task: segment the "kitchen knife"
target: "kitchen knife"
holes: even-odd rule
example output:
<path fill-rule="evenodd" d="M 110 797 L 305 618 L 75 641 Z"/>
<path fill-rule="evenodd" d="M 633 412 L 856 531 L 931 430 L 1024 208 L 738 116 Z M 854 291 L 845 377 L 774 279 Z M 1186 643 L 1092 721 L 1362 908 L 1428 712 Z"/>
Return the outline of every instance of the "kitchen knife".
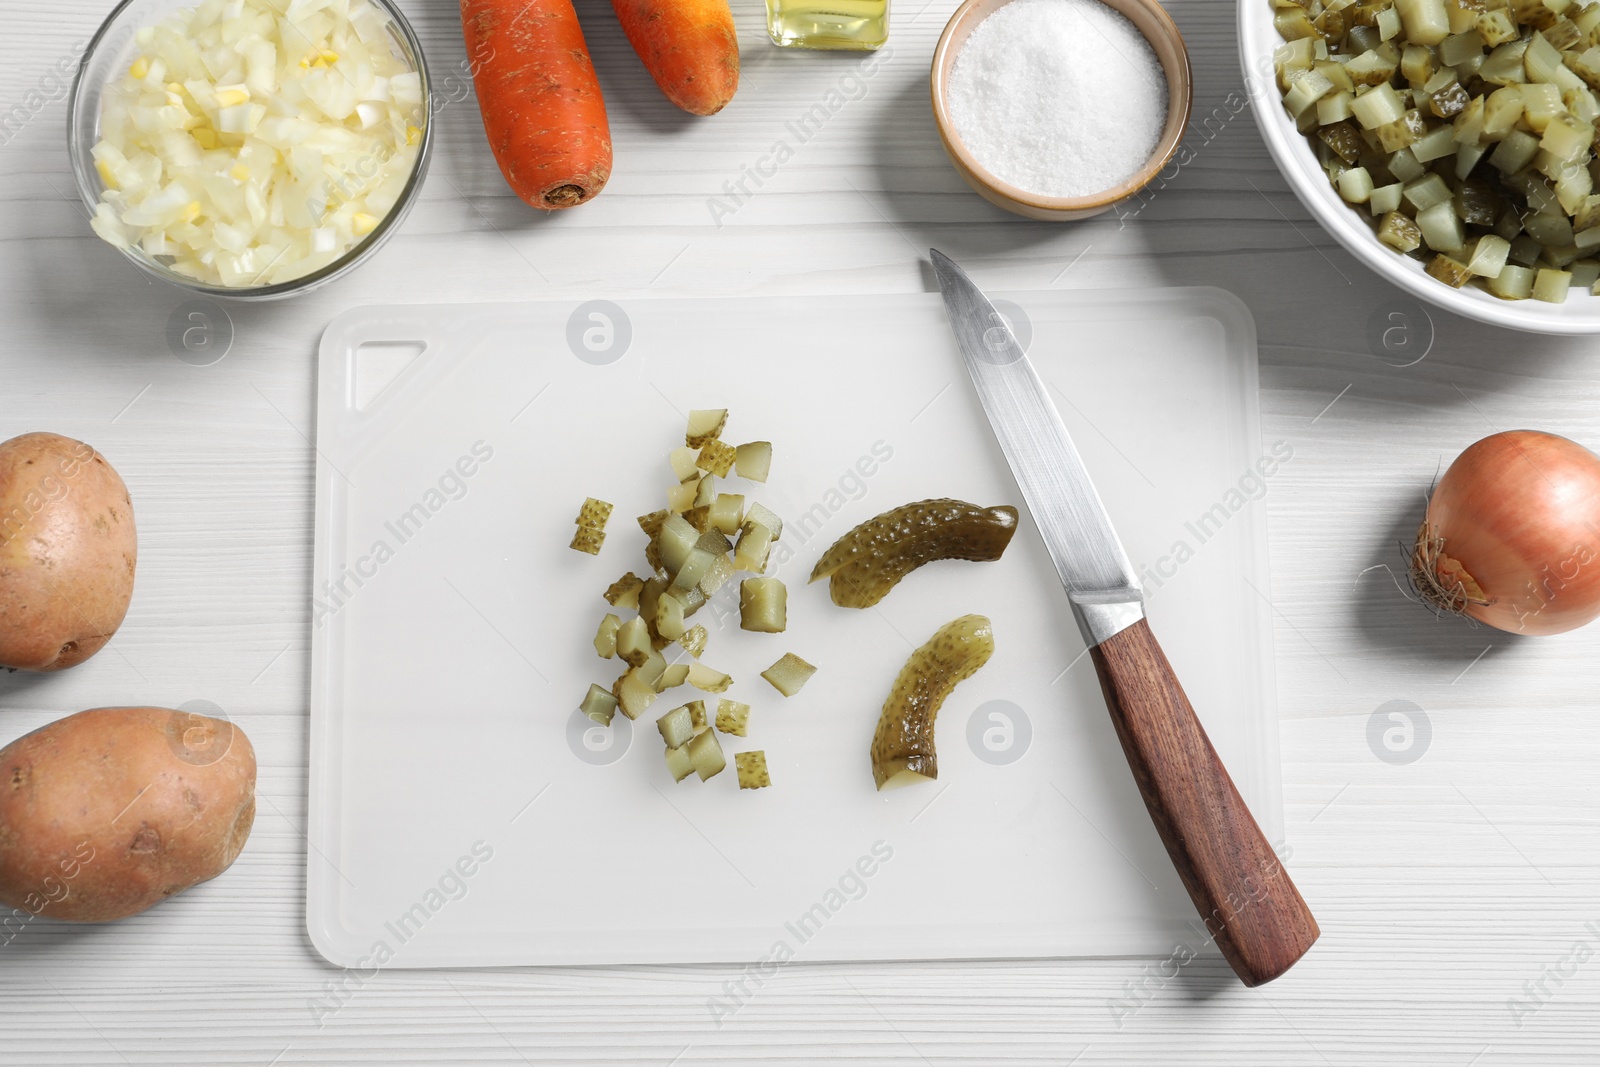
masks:
<path fill-rule="evenodd" d="M 1279 977 L 1307 951 L 1320 934 L 1315 920 L 1233 784 L 1146 621 L 1140 583 L 1083 464 L 1044 385 L 1006 323 L 988 299 L 955 263 L 934 249 L 931 256 L 954 333 L 985 412 L 1062 581 L 1094 663 L 1118 738 L 1157 830 L 1191 898 L 1228 962 L 1247 987 Z"/>

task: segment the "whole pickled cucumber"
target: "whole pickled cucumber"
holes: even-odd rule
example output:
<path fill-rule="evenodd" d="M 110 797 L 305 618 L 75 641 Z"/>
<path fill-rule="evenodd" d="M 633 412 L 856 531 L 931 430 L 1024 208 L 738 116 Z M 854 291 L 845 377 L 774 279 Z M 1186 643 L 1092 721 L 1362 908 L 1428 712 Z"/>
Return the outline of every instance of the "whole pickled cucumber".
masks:
<path fill-rule="evenodd" d="M 884 705 L 870 750 L 876 788 L 938 777 L 934 733 L 937 712 L 958 683 L 970 677 L 987 662 L 995 650 L 990 619 L 976 614 L 962 616 L 940 628 L 903 666 Z"/>
<path fill-rule="evenodd" d="M 818 561 L 809 581 L 829 577 L 831 598 L 838 606 L 864 608 L 877 604 L 907 574 L 930 561 L 950 559 L 997 561 L 1011 541 L 1018 525 L 1018 509 L 1010 506 L 982 507 L 946 497 L 907 504 L 865 521 L 838 540 Z"/>

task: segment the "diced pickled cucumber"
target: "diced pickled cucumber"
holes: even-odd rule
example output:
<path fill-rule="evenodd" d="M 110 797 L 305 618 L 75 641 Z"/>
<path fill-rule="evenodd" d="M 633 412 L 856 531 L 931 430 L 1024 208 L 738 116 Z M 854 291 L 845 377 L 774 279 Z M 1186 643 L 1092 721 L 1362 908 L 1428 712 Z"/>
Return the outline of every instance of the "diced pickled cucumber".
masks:
<path fill-rule="evenodd" d="M 791 697 L 797 694 L 816 672 L 816 667 L 792 653 L 787 653 L 760 675 L 785 697 Z"/>
<path fill-rule="evenodd" d="M 579 707 L 580 711 L 599 725 L 609 726 L 620 703 L 614 695 L 596 684 L 592 684 Z"/>
<path fill-rule="evenodd" d="M 1444 254 L 1438 254 L 1430 261 L 1425 269 L 1427 274 L 1455 288 L 1460 288 L 1473 276 L 1466 265 Z"/>
<path fill-rule="evenodd" d="M 656 682 L 654 687 L 658 693 L 686 684 L 689 670 L 689 665 L 685 663 L 674 663 L 666 666 L 660 679 Z"/>
<path fill-rule="evenodd" d="M 689 754 L 687 744 L 679 747 L 665 749 L 665 759 L 669 772 L 676 782 L 680 782 L 695 772 L 694 764 Z"/>
<path fill-rule="evenodd" d="M 1571 273 L 1562 270 L 1540 269 L 1536 274 L 1532 290 L 1532 295 L 1534 299 L 1552 303 L 1562 303 L 1566 300 L 1571 281 Z"/>
<path fill-rule="evenodd" d="M 719 440 L 709 440 L 701 449 L 696 461 L 700 468 L 718 477 L 726 477 L 734 467 L 737 454 L 735 448 Z"/>
<path fill-rule="evenodd" d="M 758 577 L 742 580 L 740 590 L 740 628 L 750 632 L 779 633 L 786 629 L 786 587 L 779 579 Z"/>
<path fill-rule="evenodd" d="M 717 494 L 718 477 L 713 474 L 706 474 L 696 484 L 696 494 L 693 506 L 700 507 L 709 507 L 713 502 Z"/>
<path fill-rule="evenodd" d="M 645 581 L 630 571 L 611 585 L 604 594 L 604 598 L 615 607 L 637 610 L 639 602 L 639 595 Z"/>
<path fill-rule="evenodd" d="M 658 598 L 655 619 L 655 629 L 661 636 L 674 641 L 682 637 L 686 630 L 683 603 L 669 593 Z"/>
<path fill-rule="evenodd" d="M 726 582 L 732 578 L 735 572 L 730 556 L 725 553 L 716 556 L 711 567 L 699 582 L 697 588 L 704 596 L 709 597 L 715 595 Z"/>
<path fill-rule="evenodd" d="M 766 482 L 769 475 L 772 452 L 771 442 L 757 441 L 739 445 L 736 449 L 735 470 L 738 476 L 747 480 L 762 483 Z"/>
<path fill-rule="evenodd" d="M 1356 204 L 1365 203 L 1370 199 L 1374 186 L 1369 172 L 1364 168 L 1356 167 L 1348 170 L 1341 175 L 1338 181 L 1338 188 L 1341 196 L 1346 202 Z"/>
<path fill-rule="evenodd" d="M 647 626 L 652 625 L 658 608 L 658 602 L 661 595 L 666 592 L 669 586 L 669 579 L 655 577 L 646 581 L 640 592 L 638 609 L 640 617 L 645 621 Z"/>
<path fill-rule="evenodd" d="M 694 625 L 679 640 L 680 645 L 693 657 L 698 658 L 705 650 L 708 640 L 708 630 L 702 625 Z"/>
<path fill-rule="evenodd" d="M 649 630 L 645 619 L 639 616 L 635 616 L 619 626 L 616 636 L 615 653 L 632 667 L 639 667 L 647 660 L 652 650 Z"/>
<path fill-rule="evenodd" d="M 700 449 L 709 441 L 719 437 L 726 423 L 728 413 L 726 409 L 697 409 L 689 412 L 686 434 L 686 445 L 691 448 Z"/>
<path fill-rule="evenodd" d="M 667 748 L 677 748 L 687 743 L 695 734 L 688 705 L 682 705 L 667 712 L 656 720 L 656 724 Z"/>
<path fill-rule="evenodd" d="M 1596 281 L 1600 279 L 1600 260 L 1586 258 L 1573 262 L 1568 269 L 1572 276 L 1571 282 L 1574 288 L 1590 289 Z"/>
<path fill-rule="evenodd" d="M 602 619 L 593 642 L 595 650 L 601 658 L 610 659 L 617 654 L 617 636 L 622 623 L 620 617 L 609 612 Z"/>
<path fill-rule="evenodd" d="M 736 753 L 734 757 L 739 788 L 744 789 L 764 788 L 771 785 L 764 750 L 753 751 Z"/>
<path fill-rule="evenodd" d="M 699 537 L 696 544 L 674 576 L 672 588 L 688 590 L 695 587 L 707 576 L 719 558 L 723 557 L 731 548 L 726 537 L 716 530 L 709 530 Z"/>
<path fill-rule="evenodd" d="M 679 447 L 672 450 L 669 454 L 669 464 L 674 474 L 680 482 L 690 481 L 698 476 L 700 472 L 696 463 L 697 453 L 695 449 L 687 447 Z"/>
<path fill-rule="evenodd" d="M 652 647 L 649 654 L 642 664 L 629 669 L 636 671 L 639 677 L 659 693 L 661 688 L 659 684 L 664 677 L 667 665 L 665 659 L 660 650 Z"/>
<path fill-rule="evenodd" d="M 614 507 L 609 503 L 590 497 L 585 500 L 575 521 L 578 527 L 570 547 L 589 554 L 598 554 L 605 538 L 605 528 Z"/>
<path fill-rule="evenodd" d="M 1506 264 L 1510 246 L 1509 242 L 1495 235 L 1490 234 L 1479 237 L 1467 264 L 1467 268 L 1472 274 L 1487 278 L 1497 277 Z"/>
<path fill-rule="evenodd" d="M 630 667 L 615 682 L 612 689 L 612 694 L 618 701 L 619 707 L 623 714 L 631 720 L 639 717 L 655 699 L 657 695 L 652 683 L 645 680 L 640 675 L 637 668 Z"/>
<path fill-rule="evenodd" d="M 738 532 L 743 522 L 744 506 L 744 496 L 740 494 L 718 493 L 708 509 L 708 525 L 731 537 Z"/>
<path fill-rule="evenodd" d="M 743 737 L 747 735 L 747 731 L 750 705 L 724 698 L 719 700 L 715 725 L 717 730 L 726 734 Z"/>
<path fill-rule="evenodd" d="M 688 683 L 695 688 L 712 693 L 720 693 L 726 691 L 732 683 L 732 677 L 699 662 L 695 662 L 689 665 Z"/>
<path fill-rule="evenodd" d="M 780 540 L 783 528 L 783 521 L 779 516 L 761 503 L 757 501 L 749 504 L 745 512 L 744 525 L 755 524 L 765 527 L 770 533 L 772 541 Z"/>
<path fill-rule="evenodd" d="M 636 521 L 647 537 L 653 540 L 658 536 L 665 523 L 672 513 L 666 509 L 662 509 L 638 516 Z"/>
<path fill-rule="evenodd" d="M 691 723 L 696 733 L 709 727 L 706 707 L 704 700 L 693 700 L 684 705 L 690 709 Z"/>
<path fill-rule="evenodd" d="M 736 570 L 759 574 L 764 572 L 769 557 L 771 544 L 774 539 L 772 530 L 759 523 L 747 521 L 742 529 L 733 561 Z"/>
<path fill-rule="evenodd" d="M 1452 202 L 1447 200 L 1417 212 L 1416 223 L 1428 248 L 1435 252 L 1458 253 L 1464 248 L 1465 236 L 1464 228 Z"/>
<path fill-rule="evenodd" d="M 1366 147 L 1360 135 L 1348 121 L 1341 121 L 1330 125 L 1323 125 L 1317 132 L 1317 136 L 1347 163 L 1354 164 Z"/>
<path fill-rule="evenodd" d="M 682 567 L 701 535 L 682 514 L 673 514 L 666 519 L 654 540 L 660 554 L 662 565 L 668 572 L 675 573 Z"/>
<path fill-rule="evenodd" d="M 715 730 L 707 730 L 697 734 L 688 741 L 685 747 L 696 772 L 703 782 L 723 771 L 726 765 L 726 760 Z"/>
<path fill-rule="evenodd" d="M 695 500 L 699 489 L 698 480 L 682 483 L 669 489 L 667 495 L 668 511 L 679 514 L 695 506 Z"/>
<path fill-rule="evenodd" d="M 1410 252 L 1420 247 L 1422 238 L 1421 230 L 1414 221 L 1398 211 L 1391 211 L 1382 218 L 1377 235 L 1379 240 L 1400 252 Z"/>
<path fill-rule="evenodd" d="M 703 533 L 711 527 L 710 518 L 710 506 L 697 506 L 689 509 L 683 513 L 683 518 L 698 532 Z"/>
<path fill-rule="evenodd" d="M 1490 280 L 1488 288 L 1495 296 L 1509 300 L 1528 299 L 1532 294 L 1534 280 L 1534 270 L 1509 262 L 1495 279 Z"/>

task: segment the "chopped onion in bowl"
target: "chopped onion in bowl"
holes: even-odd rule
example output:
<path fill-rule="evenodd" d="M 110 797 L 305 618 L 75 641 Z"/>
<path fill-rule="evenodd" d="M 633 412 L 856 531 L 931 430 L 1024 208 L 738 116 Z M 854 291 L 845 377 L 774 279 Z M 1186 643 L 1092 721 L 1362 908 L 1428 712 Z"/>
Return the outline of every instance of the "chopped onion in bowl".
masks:
<path fill-rule="evenodd" d="M 416 164 L 426 118 L 420 75 L 394 50 L 388 16 L 366 0 L 205 0 L 135 34 L 137 53 L 126 74 L 106 87 L 93 159 L 105 188 L 91 224 L 98 235 L 119 249 L 135 247 L 202 283 L 241 288 L 293 281 L 335 262 L 372 232 L 401 197 Z"/>

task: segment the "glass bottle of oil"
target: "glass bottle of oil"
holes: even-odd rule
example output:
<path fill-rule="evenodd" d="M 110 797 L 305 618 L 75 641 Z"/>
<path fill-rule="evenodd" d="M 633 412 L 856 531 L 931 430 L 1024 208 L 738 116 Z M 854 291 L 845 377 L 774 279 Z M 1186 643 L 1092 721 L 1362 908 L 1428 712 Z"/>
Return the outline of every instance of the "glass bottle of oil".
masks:
<path fill-rule="evenodd" d="M 889 0 L 766 0 L 769 35 L 774 43 L 783 47 L 838 50 L 875 50 L 887 42 Z"/>

